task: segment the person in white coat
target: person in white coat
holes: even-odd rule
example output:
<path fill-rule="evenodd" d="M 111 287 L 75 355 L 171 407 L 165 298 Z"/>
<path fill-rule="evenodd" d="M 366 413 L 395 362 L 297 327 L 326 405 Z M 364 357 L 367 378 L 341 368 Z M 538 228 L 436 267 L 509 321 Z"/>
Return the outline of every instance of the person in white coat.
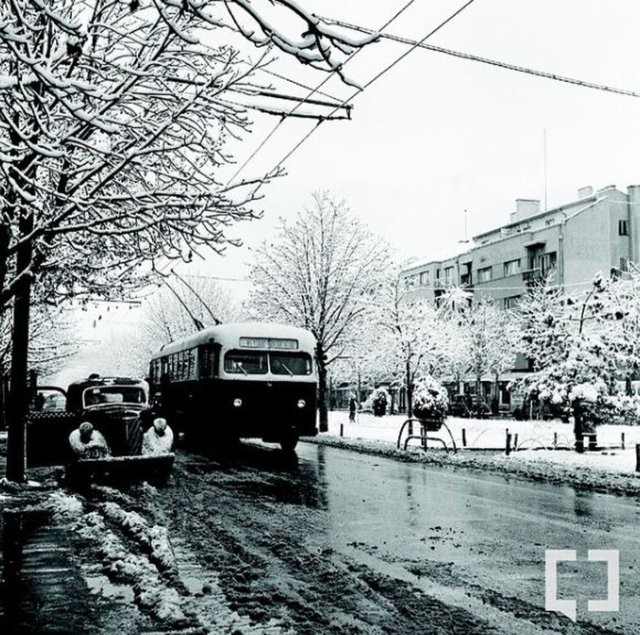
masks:
<path fill-rule="evenodd" d="M 159 417 L 154 420 L 152 426 L 144 433 L 142 445 L 142 454 L 147 456 L 152 455 L 158 455 L 170 453 L 173 445 L 173 433 L 165 418 Z"/>

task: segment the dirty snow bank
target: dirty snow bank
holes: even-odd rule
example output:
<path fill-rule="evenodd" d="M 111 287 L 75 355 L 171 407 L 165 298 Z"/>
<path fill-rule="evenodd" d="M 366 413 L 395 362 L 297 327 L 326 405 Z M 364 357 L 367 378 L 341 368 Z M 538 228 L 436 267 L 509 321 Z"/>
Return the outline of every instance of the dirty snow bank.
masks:
<path fill-rule="evenodd" d="M 83 540 L 87 552 L 82 556 L 86 566 L 90 567 L 92 559 L 98 561 L 102 573 L 113 583 L 131 587 L 133 600 L 140 612 L 165 631 L 230 634 L 243 633 L 250 635 L 275 635 L 287 633 L 273 618 L 264 624 L 255 624 L 248 618 L 231 609 L 216 574 L 203 572 L 202 584 L 198 591 L 191 591 L 182 578 L 180 570 L 181 562 L 177 559 L 166 528 L 152 523 L 137 511 L 126 511 L 137 505 L 127 494 L 106 486 L 98 486 L 92 492 L 100 498 L 100 502 L 87 502 L 84 498 L 58 490 L 50 494 L 47 507 L 53 512 L 54 520 L 65 525 Z M 142 485 L 136 493 L 152 506 L 158 491 L 148 485 Z"/>
<path fill-rule="evenodd" d="M 314 438 L 305 439 L 307 442 L 352 450 L 363 453 L 379 455 L 407 462 L 413 462 L 431 465 L 481 470 L 539 481 L 570 485 L 576 488 L 633 496 L 640 495 L 640 474 L 620 470 L 613 471 L 606 465 L 612 463 L 628 465 L 630 450 L 607 451 L 607 455 L 596 452 L 579 455 L 570 451 L 525 451 L 513 453 L 507 456 L 502 453 L 459 452 L 446 454 L 443 450 L 429 450 L 425 452 L 417 448 L 410 448 L 406 451 L 396 449 L 395 443 L 377 440 L 340 438 L 334 435 L 324 434 Z"/>

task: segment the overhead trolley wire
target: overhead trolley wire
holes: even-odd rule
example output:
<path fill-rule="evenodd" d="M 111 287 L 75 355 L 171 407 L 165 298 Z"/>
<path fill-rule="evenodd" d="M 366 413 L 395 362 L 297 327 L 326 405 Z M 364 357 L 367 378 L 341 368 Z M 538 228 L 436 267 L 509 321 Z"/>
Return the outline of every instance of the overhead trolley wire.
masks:
<path fill-rule="evenodd" d="M 283 115 L 276 125 L 272 129 L 262 140 L 259 144 L 244 162 L 239 167 L 227 182 L 226 187 L 231 184 L 271 138 L 285 121 L 287 117 L 291 116 L 325 85 L 337 71 L 342 69 L 349 62 L 358 55 L 362 48 L 358 48 L 348 56 L 341 66 L 330 71 L 325 78 L 292 108 L 287 114 Z M 416 0 L 409 0 L 406 4 L 397 11 L 379 30 L 373 33 L 380 33 L 390 25 L 408 9 Z M 347 104 L 352 99 L 350 99 L 340 102 L 328 116 L 330 117 Z"/>
<path fill-rule="evenodd" d="M 469 0 L 433 29 L 419 41 L 415 41 L 410 48 L 379 72 L 360 89 L 356 91 L 350 96 L 341 102 L 327 117 L 331 117 L 338 109 L 342 108 L 367 88 L 393 68 L 429 38 L 439 31 L 472 4 L 476 0 Z M 277 165 L 281 165 L 293 155 L 299 148 L 318 128 L 326 119 L 322 119 L 317 122 L 315 126 L 307 132 L 283 158 L 279 161 Z"/>
<path fill-rule="evenodd" d="M 579 86 L 585 88 L 638 98 L 640 97 L 640 92 L 605 85 L 522 66 L 473 54 L 445 48 L 413 40 L 408 38 L 386 33 L 381 33 L 380 38 L 421 48 L 446 55 L 490 65 L 512 71 Z M 328 23 L 358 31 L 367 34 L 375 34 L 373 30 L 353 24 L 334 19 L 321 17 Z"/>

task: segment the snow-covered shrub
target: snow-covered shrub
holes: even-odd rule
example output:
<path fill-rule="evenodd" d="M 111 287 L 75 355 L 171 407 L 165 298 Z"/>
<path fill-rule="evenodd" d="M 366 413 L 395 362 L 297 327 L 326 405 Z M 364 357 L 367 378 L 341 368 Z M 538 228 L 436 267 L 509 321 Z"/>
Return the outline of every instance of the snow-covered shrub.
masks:
<path fill-rule="evenodd" d="M 390 403 L 390 396 L 386 389 L 382 388 L 376 388 L 373 392 L 370 397 L 372 404 L 374 416 L 383 416 L 386 414 L 387 408 Z"/>
<path fill-rule="evenodd" d="M 432 376 L 426 376 L 417 380 L 414 385 L 413 396 L 413 413 L 416 418 L 421 419 L 428 419 L 441 420 L 446 417 L 449 402 L 447 390 L 437 381 Z"/>
<path fill-rule="evenodd" d="M 603 382 L 586 382 L 573 386 L 569 393 L 569 400 L 573 402 L 578 399 L 593 404 L 597 403 L 599 399 L 603 398 L 606 394 L 606 387 Z"/>

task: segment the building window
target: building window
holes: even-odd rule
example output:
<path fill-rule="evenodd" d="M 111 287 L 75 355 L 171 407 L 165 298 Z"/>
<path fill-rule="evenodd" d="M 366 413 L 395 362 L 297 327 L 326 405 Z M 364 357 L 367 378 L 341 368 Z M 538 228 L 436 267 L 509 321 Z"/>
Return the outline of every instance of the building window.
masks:
<path fill-rule="evenodd" d="M 419 279 L 417 275 L 410 275 L 405 278 L 405 284 L 407 289 L 411 289 L 417 285 Z"/>
<path fill-rule="evenodd" d="M 454 267 L 448 267 L 444 269 L 445 284 L 449 285 L 453 283 L 453 277 Z"/>
<path fill-rule="evenodd" d="M 503 298 L 503 305 L 504 309 L 511 309 L 515 308 L 518 304 L 520 300 L 521 296 L 513 296 L 509 297 Z"/>
<path fill-rule="evenodd" d="M 627 236 L 628 234 L 628 221 L 626 220 L 619 220 L 618 223 L 618 231 L 620 236 Z"/>
<path fill-rule="evenodd" d="M 486 267 L 478 270 L 478 281 L 481 282 L 487 282 L 491 280 L 492 278 L 492 267 Z"/>
<path fill-rule="evenodd" d="M 430 283 L 430 271 L 427 271 L 420 273 L 420 286 L 428 286 Z"/>
<path fill-rule="evenodd" d="M 514 260 L 508 261 L 504 263 L 504 277 L 514 275 L 520 272 L 520 259 L 516 259 Z"/>

